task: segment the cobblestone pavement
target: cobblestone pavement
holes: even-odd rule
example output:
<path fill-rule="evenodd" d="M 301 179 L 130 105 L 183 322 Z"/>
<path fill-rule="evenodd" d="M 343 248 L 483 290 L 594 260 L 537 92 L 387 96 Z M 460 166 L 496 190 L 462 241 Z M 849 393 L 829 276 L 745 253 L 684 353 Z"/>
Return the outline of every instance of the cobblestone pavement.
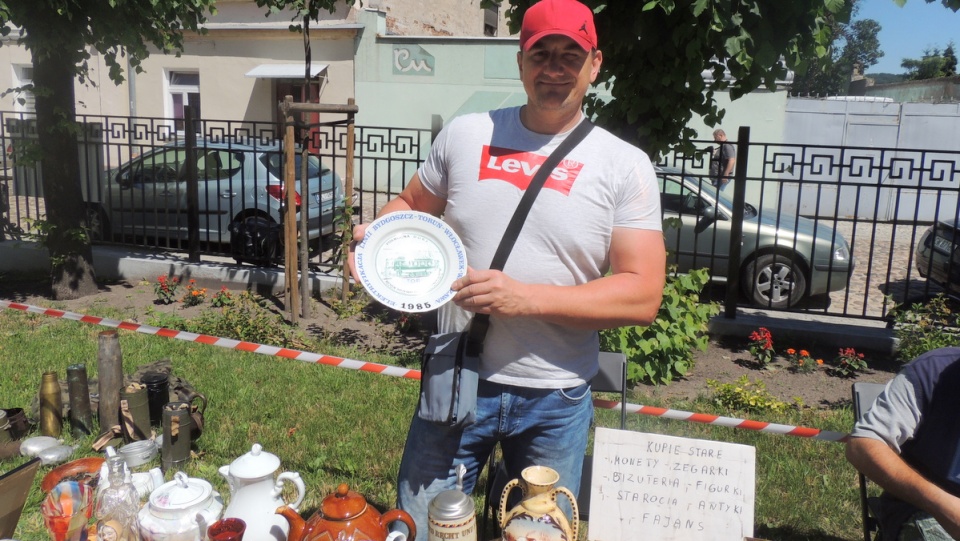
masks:
<path fill-rule="evenodd" d="M 847 289 L 831 293 L 828 313 L 845 313 L 852 316 L 884 317 L 893 307 L 892 302 L 884 297 L 889 295 L 895 303 L 913 303 L 943 290 L 919 275 L 913 257 L 913 252 L 928 225 L 924 225 L 860 222 L 855 225 L 851 222 L 839 222 L 835 228 L 850 242 L 855 264 L 855 269 Z"/>

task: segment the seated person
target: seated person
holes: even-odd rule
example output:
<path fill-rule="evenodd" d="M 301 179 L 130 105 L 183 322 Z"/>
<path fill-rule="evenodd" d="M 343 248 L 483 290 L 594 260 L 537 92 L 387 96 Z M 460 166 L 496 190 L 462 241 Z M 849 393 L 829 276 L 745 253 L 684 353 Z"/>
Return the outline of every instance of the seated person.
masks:
<path fill-rule="evenodd" d="M 883 489 L 878 518 L 883 541 L 900 540 L 960 539 L 960 382 L 960 348 L 942 348 L 925 353 L 906 365 L 896 377 L 889 382 L 872 407 L 855 426 L 846 448 L 847 459 L 860 471 Z"/>

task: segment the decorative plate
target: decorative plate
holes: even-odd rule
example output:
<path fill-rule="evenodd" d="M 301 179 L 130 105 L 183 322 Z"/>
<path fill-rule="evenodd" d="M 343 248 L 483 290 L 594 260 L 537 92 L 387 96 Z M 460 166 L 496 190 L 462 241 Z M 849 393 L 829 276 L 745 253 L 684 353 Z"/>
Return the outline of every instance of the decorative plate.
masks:
<path fill-rule="evenodd" d="M 389 213 L 369 224 L 364 237 L 355 250 L 356 270 L 362 284 L 369 294 L 384 305 L 404 312 L 423 312 L 437 308 L 451 299 L 455 293 L 449 288 L 454 281 L 466 274 L 467 262 L 462 243 L 456 233 L 443 221 L 429 214 L 412 211 Z"/>

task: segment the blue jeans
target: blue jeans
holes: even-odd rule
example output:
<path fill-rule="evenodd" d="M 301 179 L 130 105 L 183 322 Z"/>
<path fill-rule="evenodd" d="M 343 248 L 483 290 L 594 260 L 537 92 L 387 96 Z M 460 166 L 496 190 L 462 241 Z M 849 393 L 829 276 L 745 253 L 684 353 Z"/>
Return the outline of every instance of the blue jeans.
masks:
<path fill-rule="evenodd" d="M 477 421 L 464 429 L 447 429 L 422 420 L 414 414 L 406 442 L 398 477 L 398 507 L 411 515 L 416 523 L 418 541 L 427 540 L 427 511 L 429 503 L 440 492 L 456 487 L 455 467 L 463 463 L 467 471 L 464 481 L 464 491 L 469 494 L 474 490 L 478 475 L 497 442 L 500 442 L 509 479 L 519 478 L 523 468 L 533 465 L 549 466 L 560 474 L 559 484 L 577 494 L 593 409 L 589 384 L 563 390 L 533 389 L 503 385 L 480 380 L 478 389 Z M 569 516 L 572 510 L 562 497 L 561 504 Z"/>
<path fill-rule="evenodd" d="M 918 512 L 911 516 L 908 520 L 903 523 L 898 537 L 898 541 L 952 541 L 953 539 L 933 517 L 926 513 L 922 512 Z"/>

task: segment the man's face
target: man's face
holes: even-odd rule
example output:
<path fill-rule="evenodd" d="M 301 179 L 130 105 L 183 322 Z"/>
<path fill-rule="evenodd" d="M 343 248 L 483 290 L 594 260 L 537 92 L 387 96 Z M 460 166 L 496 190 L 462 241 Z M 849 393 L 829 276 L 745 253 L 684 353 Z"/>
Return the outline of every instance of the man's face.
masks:
<path fill-rule="evenodd" d="M 543 110 L 560 110 L 571 108 L 579 110 L 589 85 L 596 80 L 603 57 L 599 51 L 589 52 L 580 47 L 574 40 L 562 35 L 551 35 L 538 40 L 529 50 L 518 52 L 518 62 L 521 80 L 528 96 L 528 104 Z"/>

